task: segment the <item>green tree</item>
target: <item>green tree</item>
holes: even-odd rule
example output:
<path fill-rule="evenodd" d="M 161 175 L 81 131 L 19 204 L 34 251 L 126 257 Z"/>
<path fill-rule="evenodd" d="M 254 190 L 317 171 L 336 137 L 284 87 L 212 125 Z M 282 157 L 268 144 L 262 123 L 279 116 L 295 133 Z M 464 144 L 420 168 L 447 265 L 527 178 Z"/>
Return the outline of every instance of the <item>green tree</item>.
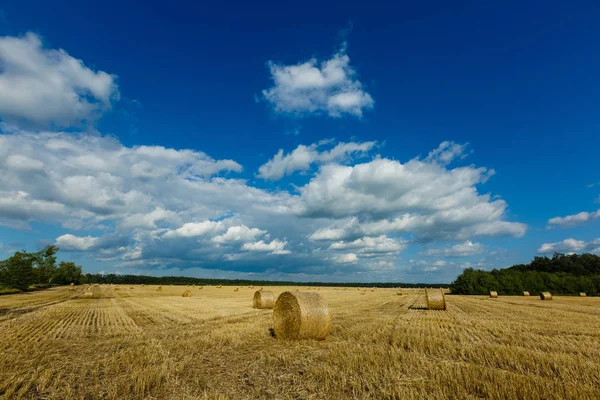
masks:
<path fill-rule="evenodd" d="M 23 252 L 16 252 L 13 256 L 6 260 L 0 262 L 0 269 L 1 271 L 0 276 L 2 285 L 13 288 L 25 290 L 33 283 L 35 278 L 33 266 L 34 258 L 29 253 Z"/>
<path fill-rule="evenodd" d="M 56 256 L 55 256 L 59 249 L 56 245 L 49 245 L 42 250 L 36 253 L 34 253 L 34 257 L 36 266 L 35 270 L 36 276 L 36 282 L 41 285 L 45 285 L 49 284 L 54 273 L 56 269 Z"/>
<path fill-rule="evenodd" d="M 66 262 L 62 261 L 59 265 L 54 272 L 51 281 L 55 284 L 68 284 L 72 283 L 79 284 L 82 279 L 82 270 L 81 266 L 77 266 L 74 262 Z"/>

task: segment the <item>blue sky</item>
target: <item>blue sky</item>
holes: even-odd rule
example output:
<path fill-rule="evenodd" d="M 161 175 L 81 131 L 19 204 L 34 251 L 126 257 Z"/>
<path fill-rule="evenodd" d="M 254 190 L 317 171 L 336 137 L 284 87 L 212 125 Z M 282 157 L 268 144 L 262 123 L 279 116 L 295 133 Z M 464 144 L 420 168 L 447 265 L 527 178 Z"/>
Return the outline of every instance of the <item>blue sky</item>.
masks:
<path fill-rule="evenodd" d="M 0 5 L 0 256 L 57 242 L 62 258 L 78 260 L 86 271 L 336 281 L 449 282 L 466 267 L 495 268 L 530 261 L 533 256 L 561 252 L 600 252 L 600 171 L 597 154 L 600 143 L 600 43 L 599 7 L 596 2 L 484 2 L 384 3 L 302 3 L 302 7 L 283 7 L 280 3 L 230 4 L 215 8 L 192 2 L 91 4 L 63 1 L 46 4 L 26 0 Z"/>

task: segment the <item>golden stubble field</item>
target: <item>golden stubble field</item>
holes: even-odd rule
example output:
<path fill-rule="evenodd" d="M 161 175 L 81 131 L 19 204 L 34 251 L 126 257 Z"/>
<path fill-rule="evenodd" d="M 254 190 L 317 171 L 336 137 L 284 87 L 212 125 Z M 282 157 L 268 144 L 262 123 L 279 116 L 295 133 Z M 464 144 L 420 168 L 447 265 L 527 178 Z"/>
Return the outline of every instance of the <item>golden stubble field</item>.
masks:
<path fill-rule="evenodd" d="M 166 286 L 158 293 L 155 286 L 92 286 L 93 298 L 85 297 L 79 286 L 72 293 L 66 286 L 40 292 L 0 297 L 0 399 L 69 399 L 391 399 L 600 399 L 600 298 L 555 297 L 551 302 L 534 297 L 447 296 L 448 311 L 426 311 L 424 294 L 416 290 L 398 297 L 393 289 L 368 290 L 363 296 L 356 288 L 345 290 L 322 288 L 318 291 L 328 302 L 332 316 L 332 332 L 326 341 L 283 341 L 271 337 L 272 311 L 252 309 L 253 289 Z M 264 287 L 280 293 L 291 287 Z M 190 299 L 180 296 L 186 288 L 192 291 Z"/>

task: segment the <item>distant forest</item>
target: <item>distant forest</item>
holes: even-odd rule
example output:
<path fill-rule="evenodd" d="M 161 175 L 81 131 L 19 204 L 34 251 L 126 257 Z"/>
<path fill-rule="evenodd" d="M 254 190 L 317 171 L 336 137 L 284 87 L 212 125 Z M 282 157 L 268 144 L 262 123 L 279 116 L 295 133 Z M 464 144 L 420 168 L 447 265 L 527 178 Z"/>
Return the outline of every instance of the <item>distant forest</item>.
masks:
<path fill-rule="evenodd" d="M 542 291 L 549 291 L 557 295 L 575 295 L 581 292 L 585 292 L 589 295 L 600 295 L 600 257 L 593 254 L 577 254 L 567 255 L 556 253 L 551 258 L 545 257 L 535 257 L 530 264 L 520 264 L 504 269 L 495 269 L 491 271 L 476 270 L 472 268 L 467 269 L 449 286 L 453 294 L 485 295 L 492 291 L 497 291 L 499 295 L 522 295 L 524 291 L 529 291 L 533 296 Z"/>

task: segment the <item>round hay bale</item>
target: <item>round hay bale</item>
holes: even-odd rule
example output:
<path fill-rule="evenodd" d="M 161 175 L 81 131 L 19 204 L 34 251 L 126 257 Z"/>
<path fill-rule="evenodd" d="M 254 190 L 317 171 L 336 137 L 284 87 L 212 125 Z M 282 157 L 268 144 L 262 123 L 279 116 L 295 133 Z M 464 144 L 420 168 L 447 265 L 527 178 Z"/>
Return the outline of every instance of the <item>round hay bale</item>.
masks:
<path fill-rule="evenodd" d="M 585 292 L 581 292 L 579 293 L 580 297 L 587 297 L 587 294 Z"/>
<path fill-rule="evenodd" d="M 237 288 L 233 290 L 235 291 L 233 292 L 238 292 L 239 290 L 239 288 Z"/>
<path fill-rule="evenodd" d="M 445 295 L 441 289 L 426 289 L 427 308 L 430 310 L 446 310 L 446 306 Z"/>
<path fill-rule="evenodd" d="M 93 295 L 93 293 L 91 292 L 85 292 L 84 295 L 84 297 L 92 297 Z"/>
<path fill-rule="evenodd" d="M 313 339 L 322 340 L 327 337 L 331 329 L 331 318 L 328 306 L 322 296 L 316 293 L 306 292 L 292 292 L 288 291 L 282 293 L 276 300 L 273 313 L 275 334 L 277 338 L 288 339 Z"/>
<path fill-rule="evenodd" d="M 158 291 L 162 291 L 162 286 L 160 286 L 155 290 Z"/>
<path fill-rule="evenodd" d="M 403 294 L 402 290 L 399 290 L 399 292 L 398 290 L 396 294 L 399 295 L 403 295 Z"/>
<path fill-rule="evenodd" d="M 498 298 L 498 294 L 497 291 L 490 291 L 490 298 Z"/>
<path fill-rule="evenodd" d="M 530 293 L 528 291 L 524 291 L 523 294 L 523 296 L 530 296 Z"/>
<path fill-rule="evenodd" d="M 185 290 L 187 291 L 183 292 L 182 297 L 190 297 L 192 296 L 192 292 L 189 290 Z"/>
<path fill-rule="evenodd" d="M 199 289 L 203 289 L 203 286 L 200 286 Z"/>
<path fill-rule="evenodd" d="M 273 309 L 275 301 L 274 295 L 272 291 L 264 291 L 260 290 L 256 291 L 253 297 L 253 308 L 260 309 Z"/>
<path fill-rule="evenodd" d="M 540 298 L 543 300 L 552 300 L 552 294 L 549 292 L 541 292 L 540 294 Z"/>
<path fill-rule="evenodd" d="M 217 288 L 220 288 L 218 289 L 222 288 L 222 285 L 218 285 Z"/>

